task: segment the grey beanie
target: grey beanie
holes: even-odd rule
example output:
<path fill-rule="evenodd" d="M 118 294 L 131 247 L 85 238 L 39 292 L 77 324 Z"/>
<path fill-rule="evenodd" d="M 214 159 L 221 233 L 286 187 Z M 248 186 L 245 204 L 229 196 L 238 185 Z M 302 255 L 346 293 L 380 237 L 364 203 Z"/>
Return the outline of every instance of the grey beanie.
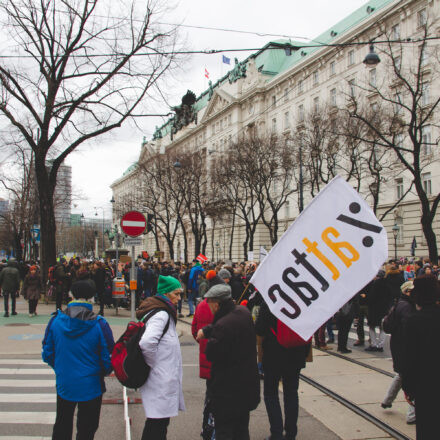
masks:
<path fill-rule="evenodd" d="M 222 280 L 226 279 L 230 279 L 231 277 L 231 273 L 226 269 L 221 269 L 218 273 L 218 275 Z"/>
<path fill-rule="evenodd" d="M 221 302 L 226 300 L 232 298 L 231 293 L 231 287 L 227 284 L 216 284 L 207 291 L 207 292 L 204 296 L 204 298 L 209 299 L 213 299 L 218 300 Z"/>

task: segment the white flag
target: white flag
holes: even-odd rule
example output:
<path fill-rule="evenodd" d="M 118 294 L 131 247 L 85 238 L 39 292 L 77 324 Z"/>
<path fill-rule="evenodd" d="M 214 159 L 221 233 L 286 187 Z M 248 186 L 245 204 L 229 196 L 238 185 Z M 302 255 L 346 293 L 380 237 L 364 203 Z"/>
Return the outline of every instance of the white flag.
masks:
<path fill-rule="evenodd" d="M 388 256 L 387 234 L 369 206 L 351 186 L 338 176 L 329 183 L 313 200 L 284 234 L 255 272 L 251 282 L 259 291 L 275 316 L 306 340 L 350 299 L 374 277 Z"/>

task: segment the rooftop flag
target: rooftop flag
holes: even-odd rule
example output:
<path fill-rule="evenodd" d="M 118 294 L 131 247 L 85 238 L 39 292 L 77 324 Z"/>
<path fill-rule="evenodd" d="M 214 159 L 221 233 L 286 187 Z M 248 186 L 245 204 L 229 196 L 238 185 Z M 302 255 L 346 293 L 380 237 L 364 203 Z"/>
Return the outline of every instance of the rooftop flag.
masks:
<path fill-rule="evenodd" d="M 204 76 L 208 79 L 209 79 L 209 73 L 205 67 L 205 72 Z"/>
<path fill-rule="evenodd" d="M 230 65 L 230 60 L 231 62 L 230 58 L 227 57 L 223 55 L 222 58 L 222 62 L 226 64 Z"/>

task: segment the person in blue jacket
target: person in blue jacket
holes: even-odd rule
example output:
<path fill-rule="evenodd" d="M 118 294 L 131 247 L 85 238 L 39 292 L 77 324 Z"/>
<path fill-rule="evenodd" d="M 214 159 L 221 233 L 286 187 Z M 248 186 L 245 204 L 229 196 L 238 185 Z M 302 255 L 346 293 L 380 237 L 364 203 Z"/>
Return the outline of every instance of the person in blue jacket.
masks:
<path fill-rule="evenodd" d="M 191 270 L 189 276 L 187 289 L 188 297 L 189 315 L 188 313 L 187 317 L 193 316 L 194 312 L 194 302 L 198 295 L 198 290 L 199 286 L 197 282 L 200 274 L 204 272 L 204 270 L 201 265 L 199 261 L 193 260 L 194 265 Z"/>
<path fill-rule="evenodd" d="M 48 323 L 44 336 L 42 358 L 47 363 L 54 369 L 56 376 L 57 404 L 56 418 L 53 430 L 52 440 L 67 440 L 72 438 L 74 410 L 78 405 L 77 424 L 77 439 L 86 440 L 92 440 L 98 428 L 102 398 L 105 389 L 104 376 L 111 374 L 112 368 L 110 357 L 114 344 L 113 334 L 106 320 L 102 317 L 93 313 L 92 303 L 87 301 L 95 295 L 94 283 L 87 280 L 83 280 L 73 283 L 71 289 L 74 299 L 68 305 L 65 311 L 58 310 Z"/>

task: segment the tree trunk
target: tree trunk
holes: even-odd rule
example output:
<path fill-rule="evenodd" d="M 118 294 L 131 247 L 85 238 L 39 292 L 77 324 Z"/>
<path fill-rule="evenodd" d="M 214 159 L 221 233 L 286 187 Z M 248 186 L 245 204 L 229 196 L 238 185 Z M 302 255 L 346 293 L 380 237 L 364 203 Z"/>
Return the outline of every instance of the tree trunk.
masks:
<path fill-rule="evenodd" d="M 231 233 L 229 243 L 229 258 L 232 262 L 232 252 L 234 236 L 235 228 L 235 214 L 233 214 L 232 217 Z"/>
<path fill-rule="evenodd" d="M 56 224 L 55 220 L 53 199 L 55 183 L 50 182 L 45 163 L 45 159 L 40 157 L 36 157 L 35 167 L 36 171 L 36 179 L 39 197 L 40 215 L 40 235 L 41 257 L 41 272 L 44 284 L 47 278 L 48 268 L 56 263 Z"/>
<path fill-rule="evenodd" d="M 427 243 L 429 255 L 430 261 L 431 259 L 432 264 L 436 265 L 438 261 L 438 250 L 436 240 L 436 236 L 433 230 L 432 223 L 432 219 L 431 214 L 428 207 L 426 208 L 428 212 L 426 213 L 422 203 L 422 210 L 421 223 L 423 232 Z"/>

